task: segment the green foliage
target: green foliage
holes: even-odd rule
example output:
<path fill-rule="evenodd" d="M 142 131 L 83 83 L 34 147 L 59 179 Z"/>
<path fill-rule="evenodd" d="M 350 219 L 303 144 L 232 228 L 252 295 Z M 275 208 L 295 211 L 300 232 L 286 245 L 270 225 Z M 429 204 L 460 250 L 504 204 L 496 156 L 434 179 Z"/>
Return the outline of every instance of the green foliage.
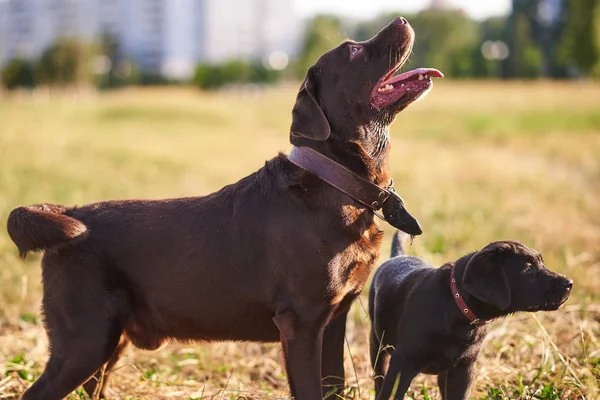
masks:
<path fill-rule="evenodd" d="M 596 74 L 600 75 L 600 0 L 569 0 L 567 8 L 567 20 L 561 46 L 561 55 L 573 64 L 586 75 Z"/>
<path fill-rule="evenodd" d="M 519 77 L 534 78 L 539 76 L 541 72 L 541 63 L 542 59 L 540 50 L 537 45 L 533 40 L 532 25 L 531 19 L 528 14 L 517 10 L 511 19 L 512 32 L 512 41 L 510 59 L 511 68 L 510 75 L 514 77 Z"/>
<path fill-rule="evenodd" d="M 541 400 L 559 400 L 560 398 L 560 391 L 556 391 L 558 390 L 552 385 L 544 385 L 542 389 L 540 394 L 536 394 L 535 393 L 534 398 Z"/>
<path fill-rule="evenodd" d="M 3 87 L 9 90 L 13 90 L 19 87 L 34 87 L 35 84 L 32 66 L 29 62 L 23 59 L 16 58 L 10 61 L 2 70 L 0 74 L 0 79 Z"/>
<path fill-rule="evenodd" d="M 25 357 L 26 356 L 22 353 L 10 359 L 7 364 L 7 369 L 4 376 L 9 376 L 10 374 L 15 373 L 22 379 L 26 381 L 32 382 L 34 377 L 29 371 Z"/>
<path fill-rule="evenodd" d="M 472 48 L 472 68 L 471 76 L 475 77 L 492 78 L 506 75 L 506 62 L 494 60 L 488 60 L 482 56 L 481 47 L 486 41 L 499 41 L 506 42 L 507 38 L 507 17 L 494 17 L 489 19 L 482 21 L 479 26 L 480 37 L 478 46 Z"/>
<path fill-rule="evenodd" d="M 423 400 L 431 400 L 431 397 L 430 397 L 426 386 L 424 384 L 421 389 L 421 395 L 423 396 Z"/>
<path fill-rule="evenodd" d="M 345 37 L 342 31 L 341 19 L 332 16 L 322 15 L 312 19 L 306 29 L 304 36 L 302 49 L 296 63 L 296 74 L 298 78 L 302 79 L 310 66 L 314 64 L 321 55 L 327 51 L 337 46 Z"/>
<path fill-rule="evenodd" d="M 417 66 L 430 67 L 435 67 L 454 77 L 463 77 L 471 75 L 474 65 L 472 57 L 473 49 L 479 50 L 480 26 L 462 13 L 438 11 L 424 11 L 414 16 L 410 21 L 414 29 L 419 34 L 413 49 L 414 55 L 411 63 Z"/>
<path fill-rule="evenodd" d="M 81 83 L 89 79 L 88 71 L 90 51 L 89 47 L 77 41 L 67 39 L 58 41 L 45 50 L 36 65 L 36 74 L 38 82 L 52 86 L 66 86 Z"/>
<path fill-rule="evenodd" d="M 33 313 L 29 312 L 26 312 L 21 315 L 21 320 L 24 322 L 35 324 L 37 324 L 39 323 L 39 319 L 37 315 Z"/>
<path fill-rule="evenodd" d="M 482 400 L 502 400 L 506 399 L 502 390 L 498 388 L 494 387 L 493 387 L 489 389 L 488 388 L 487 397 L 482 398 Z"/>
<path fill-rule="evenodd" d="M 142 73 L 134 62 L 123 57 L 120 43 L 117 37 L 107 33 L 102 35 L 98 47 L 92 60 L 92 65 L 95 70 L 94 83 L 98 89 L 110 89 L 117 88 L 129 85 L 144 83 Z"/>
<path fill-rule="evenodd" d="M 240 60 L 234 60 L 219 65 L 205 64 L 201 64 L 197 66 L 192 83 L 202 89 L 208 90 L 219 88 L 227 84 L 260 83 L 274 83 L 279 77 L 279 72 L 268 68 L 259 63 L 251 63 Z"/>

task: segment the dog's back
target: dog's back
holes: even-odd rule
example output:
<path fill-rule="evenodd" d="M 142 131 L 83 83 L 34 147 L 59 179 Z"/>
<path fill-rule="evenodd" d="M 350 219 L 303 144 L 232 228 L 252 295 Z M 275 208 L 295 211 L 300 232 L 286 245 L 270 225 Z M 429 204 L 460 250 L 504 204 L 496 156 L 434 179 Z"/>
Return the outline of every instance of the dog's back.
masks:
<path fill-rule="evenodd" d="M 404 243 L 408 235 L 400 231 L 396 231 L 392 239 L 390 259 L 381 265 L 377 270 L 373 278 L 370 293 L 376 292 L 378 286 L 385 285 L 400 285 L 403 280 L 411 273 L 422 268 L 431 268 L 431 266 L 419 258 L 411 256 L 407 256 L 404 247 Z"/>
<path fill-rule="evenodd" d="M 405 255 L 404 242 L 408 236 L 402 232 L 396 231 L 393 237 L 392 242 L 391 258 L 379 267 L 374 275 L 369 292 L 369 312 L 373 328 L 377 332 L 381 332 L 384 327 L 378 326 L 377 315 L 386 312 L 386 298 L 405 299 L 409 293 L 412 283 L 407 281 L 407 277 L 418 271 L 422 271 L 425 269 L 433 271 L 433 267 L 419 258 Z M 402 306 L 396 302 L 394 308 L 398 310 L 402 310 Z M 378 295 L 378 293 L 385 293 L 385 295 Z M 420 280 L 420 277 L 414 277 Z"/>

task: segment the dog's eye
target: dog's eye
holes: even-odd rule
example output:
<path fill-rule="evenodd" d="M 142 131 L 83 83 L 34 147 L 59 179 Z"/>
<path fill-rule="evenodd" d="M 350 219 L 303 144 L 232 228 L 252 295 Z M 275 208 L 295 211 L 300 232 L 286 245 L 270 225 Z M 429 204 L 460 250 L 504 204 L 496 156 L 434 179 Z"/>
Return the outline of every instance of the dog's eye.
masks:
<path fill-rule="evenodd" d="M 528 262 L 524 264 L 524 269 L 522 269 L 526 272 L 529 272 L 532 268 L 532 263 Z"/>
<path fill-rule="evenodd" d="M 361 52 L 362 51 L 362 47 L 357 45 L 350 45 L 350 56 L 351 58 L 355 56 Z"/>

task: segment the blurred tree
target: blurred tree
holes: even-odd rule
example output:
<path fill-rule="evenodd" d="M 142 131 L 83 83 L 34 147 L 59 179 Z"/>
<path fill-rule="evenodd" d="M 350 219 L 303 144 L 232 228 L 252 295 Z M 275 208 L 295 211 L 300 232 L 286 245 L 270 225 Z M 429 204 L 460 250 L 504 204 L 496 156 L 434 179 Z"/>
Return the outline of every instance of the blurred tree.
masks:
<path fill-rule="evenodd" d="M 474 65 L 473 57 L 479 48 L 481 35 L 479 25 L 462 12 L 452 11 L 426 10 L 410 18 L 409 21 L 418 34 L 413 50 L 414 55 L 410 59 L 411 65 L 437 68 L 449 76 L 454 77 L 465 77 L 473 75 Z"/>
<path fill-rule="evenodd" d="M 526 14 L 517 12 L 514 16 L 513 27 L 513 42 L 511 47 L 512 69 L 512 74 L 514 77 L 537 78 L 541 73 L 541 69 L 542 55 L 539 48 L 536 44 L 533 39 L 530 19 Z"/>
<path fill-rule="evenodd" d="M 508 75 L 516 77 L 535 77 L 539 76 L 559 78 L 566 76 L 566 58 L 559 45 L 563 37 L 566 20 L 566 10 L 572 2 L 564 0 L 512 0 L 513 10 L 508 20 L 509 33 L 508 37 L 511 51 L 509 62 Z"/>
<path fill-rule="evenodd" d="M 316 17 L 311 20 L 306 29 L 302 49 L 296 63 L 296 73 L 298 78 L 303 78 L 308 68 L 315 63 L 322 54 L 340 44 L 347 36 L 343 33 L 341 21 L 338 17 L 322 15 Z"/>
<path fill-rule="evenodd" d="M 31 88 L 35 86 L 35 83 L 32 65 L 27 60 L 16 58 L 6 64 L 0 73 L 0 77 L 3 87 L 9 90 L 13 90 L 20 87 Z"/>
<path fill-rule="evenodd" d="M 36 74 L 38 82 L 54 86 L 62 86 L 73 85 L 89 81 L 90 77 L 89 65 L 90 53 L 89 48 L 81 43 L 74 40 L 65 39 L 58 41 L 45 50 L 36 65 Z"/>
<path fill-rule="evenodd" d="M 600 0 L 570 0 L 567 4 L 565 29 L 561 46 L 561 55 L 564 56 L 568 63 L 577 67 L 579 71 L 585 75 L 600 75 Z"/>
<path fill-rule="evenodd" d="M 108 33 L 104 33 L 101 37 L 93 56 L 92 61 L 92 68 L 95 75 L 94 79 L 96 86 L 100 89 L 108 89 L 122 87 L 128 85 L 141 83 L 141 72 L 135 63 L 124 58 L 118 37 Z"/>
<path fill-rule="evenodd" d="M 192 81 L 194 85 L 198 86 L 199 88 L 208 90 L 218 88 L 228 84 L 261 83 L 273 83 L 277 81 L 281 72 L 269 69 L 260 63 L 252 63 L 241 60 L 233 60 L 220 65 L 202 64 L 197 66 L 194 77 Z"/>
<path fill-rule="evenodd" d="M 507 26 L 507 18 L 503 17 L 494 17 L 480 22 L 480 34 L 479 45 L 473 48 L 473 54 L 471 55 L 473 60 L 473 67 L 472 76 L 476 77 L 491 78 L 506 76 L 505 60 L 510 53 L 507 46 L 506 48 L 508 54 L 498 55 L 498 59 L 487 59 L 483 54 L 483 49 L 486 43 L 501 42 L 505 45 L 507 33 L 506 24 Z"/>
<path fill-rule="evenodd" d="M 192 80 L 193 84 L 197 86 L 202 89 L 214 89 L 222 86 L 225 82 L 220 69 L 216 66 L 205 64 L 201 64 L 196 67 L 196 70 L 194 76 Z"/>
<path fill-rule="evenodd" d="M 251 78 L 251 82 L 262 83 L 267 83 L 271 84 L 278 81 L 282 74 L 281 72 L 276 70 L 265 67 L 262 63 L 254 63 L 252 66 Z"/>

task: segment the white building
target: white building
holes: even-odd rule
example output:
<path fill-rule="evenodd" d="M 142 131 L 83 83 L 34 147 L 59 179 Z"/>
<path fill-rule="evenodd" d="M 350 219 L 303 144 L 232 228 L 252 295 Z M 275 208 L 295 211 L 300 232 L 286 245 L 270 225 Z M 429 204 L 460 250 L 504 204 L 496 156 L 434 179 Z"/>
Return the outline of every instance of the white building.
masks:
<path fill-rule="evenodd" d="M 17 56 L 32 59 L 39 56 L 52 42 L 63 37 L 72 37 L 88 41 L 98 40 L 103 33 L 107 32 L 117 37 L 125 57 L 132 59 L 146 72 L 162 74 L 170 78 L 189 78 L 198 62 L 216 63 L 232 59 L 264 59 L 274 52 L 283 52 L 291 56 L 297 52 L 300 32 L 298 21 L 293 12 L 292 0 L 0 0 L 0 65 Z"/>

